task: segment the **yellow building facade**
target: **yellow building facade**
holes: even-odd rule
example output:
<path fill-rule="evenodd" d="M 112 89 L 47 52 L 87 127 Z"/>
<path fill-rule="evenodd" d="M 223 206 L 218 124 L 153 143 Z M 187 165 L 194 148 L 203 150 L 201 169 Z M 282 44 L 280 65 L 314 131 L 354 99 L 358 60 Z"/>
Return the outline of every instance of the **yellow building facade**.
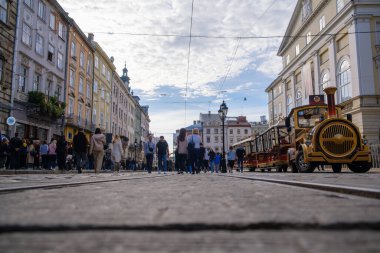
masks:
<path fill-rule="evenodd" d="M 67 79 L 66 90 L 66 116 L 65 133 L 66 139 L 70 142 L 72 141 L 74 136 L 80 128 L 84 129 L 87 137 L 89 138 L 93 127 L 91 122 L 92 110 L 93 69 L 94 65 L 94 47 L 91 42 L 75 22 L 76 21 L 71 20 L 68 45 Z"/>

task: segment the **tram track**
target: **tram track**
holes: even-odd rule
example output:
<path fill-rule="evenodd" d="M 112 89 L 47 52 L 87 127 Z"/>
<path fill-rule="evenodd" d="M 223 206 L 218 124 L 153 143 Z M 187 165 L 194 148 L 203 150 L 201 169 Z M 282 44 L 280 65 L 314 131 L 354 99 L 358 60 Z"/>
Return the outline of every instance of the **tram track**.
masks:
<path fill-rule="evenodd" d="M 380 199 L 380 190 L 378 189 L 360 187 L 350 186 L 338 185 L 319 183 L 304 182 L 292 180 L 275 179 L 259 177 L 251 176 L 229 175 L 225 175 L 221 174 L 220 176 L 237 178 L 247 180 L 264 182 L 276 184 L 292 186 L 317 190 L 319 190 L 338 193 L 363 197 L 376 199 Z"/>
<path fill-rule="evenodd" d="M 116 182 L 134 180 L 146 179 L 163 177 L 171 175 L 169 174 L 165 175 L 145 176 L 134 177 L 130 177 L 126 178 L 121 176 L 120 178 L 114 179 L 106 179 L 89 181 L 79 182 L 56 183 L 54 183 L 42 184 L 30 186 L 21 186 L 11 187 L 0 189 L 0 195 L 3 194 L 13 193 L 26 191 L 30 190 L 51 189 L 55 189 L 69 187 L 75 187 L 92 184 L 105 183 Z"/>

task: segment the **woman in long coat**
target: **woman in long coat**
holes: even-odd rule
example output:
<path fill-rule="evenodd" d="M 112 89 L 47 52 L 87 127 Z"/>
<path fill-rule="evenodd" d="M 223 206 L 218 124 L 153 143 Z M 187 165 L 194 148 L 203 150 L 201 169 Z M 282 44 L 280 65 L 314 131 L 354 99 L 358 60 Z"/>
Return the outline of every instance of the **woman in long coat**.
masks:
<path fill-rule="evenodd" d="M 117 173 L 119 173 L 121 158 L 122 160 L 122 155 L 123 151 L 122 144 L 120 137 L 117 135 L 115 135 L 115 137 L 113 141 L 112 154 L 112 158 L 114 162 L 114 166 L 116 174 Z"/>

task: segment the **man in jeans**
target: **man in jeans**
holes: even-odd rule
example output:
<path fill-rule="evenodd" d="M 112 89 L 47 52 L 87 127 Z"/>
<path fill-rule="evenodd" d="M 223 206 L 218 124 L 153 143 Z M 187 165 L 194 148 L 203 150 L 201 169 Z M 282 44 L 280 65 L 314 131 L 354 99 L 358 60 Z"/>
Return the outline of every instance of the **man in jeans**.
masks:
<path fill-rule="evenodd" d="M 151 173 L 153 160 L 154 152 L 156 148 L 155 143 L 153 143 L 152 138 L 153 136 L 150 134 L 148 137 L 148 143 L 147 141 L 144 145 L 144 151 L 146 158 L 146 167 L 149 174 Z M 128 159 L 128 164 L 130 164 L 129 160 L 131 159 L 129 157 Z"/>
<path fill-rule="evenodd" d="M 159 141 L 156 145 L 156 150 L 158 161 L 158 173 L 160 173 L 163 169 L 164 173 L 165 174 L 166 174 L 167 168 L 167 157 L 169 153 L 168 143 L 164 140 L 164 136 L 160 136 L 160 140 Z"/>
<path fill-rule="evenodd" d="M 84 129 L 83 131 L 82 127 L 74 137 L 73 140 L 73 147 L 75 154 L 76 162 L 78 173 L 82 173 L 82 169 L 87 167 L 87 150 L 89 142 L 88 141 L 84 133 Z"/>

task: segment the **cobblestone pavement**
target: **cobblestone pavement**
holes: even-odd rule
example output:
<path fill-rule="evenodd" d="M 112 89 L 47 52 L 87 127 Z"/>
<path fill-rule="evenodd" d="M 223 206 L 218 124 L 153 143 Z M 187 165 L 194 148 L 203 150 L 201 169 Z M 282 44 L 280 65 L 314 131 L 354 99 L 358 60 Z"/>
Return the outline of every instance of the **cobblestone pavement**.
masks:
<path fill-rule="evenodd" d="M 380 248 L 380 204 L 379 200 L 268 183 L 215 175 L 182 175 L 170 174 L 166 176 L 154 177 L 141 173 L 143 179 L 91 184 L 74 187 L 65 187 L 57 189 L 37 190 L 0 194 L 0 252 L 343 252 L 378 252 Z M 93 176 L 84 174 L 74 176 L 58 175 L 52 179 L 41 177 L 39 182 L 51 181 L 64 182 L 87 180 Z M 95 178 L 126 178 L 137 176 L 125 173 L 120 176 L 108 175 L 96 175 Z M 11 177 L 0 177 L 0 187 L 9 187 Z M 38 180 L 41 175 L 28 175 L 27 179 L 14 179 L 29 184 L 28 180 Z M 316 175 L 323 181 L 324 174 Z M 274 177 L 279 173 L 267 174 Z"/>

